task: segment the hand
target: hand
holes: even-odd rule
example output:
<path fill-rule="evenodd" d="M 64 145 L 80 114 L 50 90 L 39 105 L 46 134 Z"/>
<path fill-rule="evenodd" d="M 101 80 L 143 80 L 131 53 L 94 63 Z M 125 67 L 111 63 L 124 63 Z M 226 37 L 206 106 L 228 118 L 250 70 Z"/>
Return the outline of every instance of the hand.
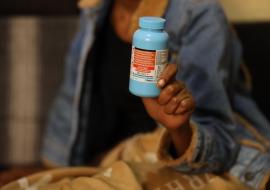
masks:
<path fill-rule="evenodd" d="M 169 132 L 178 156 L 182 155 L 185 151 L 189 145 L 191 141 L 192 132 L 190 127 L 189 122 L 191 115 L 195 108 L 195 103 L 193 97 L 186 87 L 184 83 L 180 81 L 175 80 L 175 76 L 177 72 L 177 64 L 168 64 L 162 73 L 158 82 L 158 87 L 161 88 L 161 92 L 158 98 L 142 98 L 144 104 L 147 111 L 152 118 L 162 124 L 167 128 Z"/>
<path fill-rule="evenodd" d="M 180 127 L 189 122 L 190 117 L 192 113 L 195 108 L 195 103 L 193 98 L 191 94 L 188 90 L 183 82 L 175 80 L 175 76 L 177 72 L 177 64 L 168 64 L 162 73 L 158 82 L 158 87 L 161 88 L 161 92 L 158 98 L 142 98 L 146 109 L 150 116 L 155 120 L 159 122 L 169 129 L 173 130 Z"/>

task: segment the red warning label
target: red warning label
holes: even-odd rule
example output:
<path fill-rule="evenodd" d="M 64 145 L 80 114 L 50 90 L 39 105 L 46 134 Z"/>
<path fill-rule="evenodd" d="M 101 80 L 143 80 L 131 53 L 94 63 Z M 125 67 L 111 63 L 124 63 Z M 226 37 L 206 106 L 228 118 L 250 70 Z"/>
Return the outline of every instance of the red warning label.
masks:
<path fill-rule="evenodd" d="M 132 49 L 131 64 L 131 68 L 130 77 L 134 80 L 136 80 L 142 82 L 148 82 L 153 83 L 157 81 L 157 78 L 167 63 L 168 51 L 166 50 L 146 50 L 140 49 L 133 47 Z"/>

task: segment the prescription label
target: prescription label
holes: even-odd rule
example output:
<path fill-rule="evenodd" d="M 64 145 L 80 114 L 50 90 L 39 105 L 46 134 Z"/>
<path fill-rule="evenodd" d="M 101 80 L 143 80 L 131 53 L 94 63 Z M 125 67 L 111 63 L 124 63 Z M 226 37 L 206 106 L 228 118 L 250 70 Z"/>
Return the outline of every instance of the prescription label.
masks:
<path fill-rule="evenodd" d="M 137 81 L 141 82 L 150 83 L 156 83 L 161 73 L 165 67 L 167 63 L 168 55 L 168 50 L 146 50 L 137 48 L 133 46 L 132 49 L 131 61 L 130 78 Z"/>

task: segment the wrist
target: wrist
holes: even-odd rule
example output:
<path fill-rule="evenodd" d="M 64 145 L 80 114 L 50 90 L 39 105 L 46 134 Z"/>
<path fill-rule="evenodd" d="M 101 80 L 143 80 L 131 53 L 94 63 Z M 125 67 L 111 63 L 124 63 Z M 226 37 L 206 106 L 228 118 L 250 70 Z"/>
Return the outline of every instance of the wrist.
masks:
<path fill-rule="evenodd" d="M 192 130 L 190 124 L 190 122 L 188 121 L 181 126 L 175 129 L 168 129 L 168 131 L 170 135 L 172 140 L 172 144 L 178 157 L 182 155 L 187 149 L 189 146 L 191 142 L 192 134 Z"/>

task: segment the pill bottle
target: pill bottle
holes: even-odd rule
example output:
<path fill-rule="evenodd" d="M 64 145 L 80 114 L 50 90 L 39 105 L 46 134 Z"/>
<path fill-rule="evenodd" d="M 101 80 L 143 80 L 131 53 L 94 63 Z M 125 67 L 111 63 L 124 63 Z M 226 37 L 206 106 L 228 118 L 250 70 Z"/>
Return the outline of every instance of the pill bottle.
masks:
<path fill-rule="evenodd" d="M 132 42 L 131 65 L 130 72 L 129 91 L 133 94 L 137 96 L 144 97 L 156 97 L 160 95 L 160 90 L 157 86 L 157 81 L 159 78 L 159 76 L 165 67 L 167 63 L 168 59 L 168 34 L 164 30 L 166 20 L 162 18 L 156 17 L 140 17 L 139 22 L 139 29 L 134 33 Z"/>

